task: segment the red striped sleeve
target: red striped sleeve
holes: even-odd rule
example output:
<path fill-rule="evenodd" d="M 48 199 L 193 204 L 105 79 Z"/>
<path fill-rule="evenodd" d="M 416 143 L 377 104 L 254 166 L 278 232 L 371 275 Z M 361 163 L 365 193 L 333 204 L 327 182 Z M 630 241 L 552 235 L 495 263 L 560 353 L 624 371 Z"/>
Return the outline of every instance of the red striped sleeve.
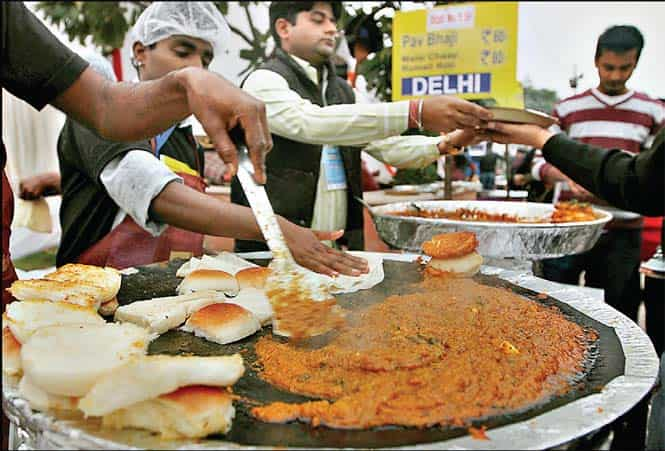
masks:
<path fill-rule="evenodd" d="M 573 111 L 564 118 L 569 123 L 577 123 L 589 121 L 606 121 L 628 123 L 640 125 L 650 129 L 654 126 L 654 118 L 649 114 L 638 112 L 639 111 L 611 108 L 588 109 Z"/>

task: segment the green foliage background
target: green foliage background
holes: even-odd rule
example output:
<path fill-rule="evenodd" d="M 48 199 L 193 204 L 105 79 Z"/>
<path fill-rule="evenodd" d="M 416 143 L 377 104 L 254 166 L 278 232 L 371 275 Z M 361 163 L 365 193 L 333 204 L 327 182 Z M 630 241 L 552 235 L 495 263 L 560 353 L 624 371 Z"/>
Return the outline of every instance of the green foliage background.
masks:
<path fill-rule="evenodd" d="M 125 36 L 140 14 L 152 2 L 144 1 L 124 1 L 120 2 L 106 1 L 43 1 L 37 3 L 37 9 L 43 13 L 49 22 L 63 29 L 71 41 L 78 40 L 83 46 L 88 37 L 107 56 L 116 48 L 122 47 Z M 356 8 L 346 5 L 343 15 L 338 20 L 340 30 L 344 29 L 351 19 L 359 15 L 373 15 L 383 35 L 384 48 L 360 64 L 356 71 L 364 76 L 370 90 L 376 89 L 377 96 L 383 101 L 390 101 L 392 93 L 391 79 L 392 71 L 392 16 L 396 10 L 400 10 L 403 2 L 397 1 L 385 1 L 374 6 L 367 12 L 362 8 Z M 269 30 L 262 32 L 255 26 L 250 9 L 250 5 L 261 3 L 256 1 L 242 1 L 236 2 L 243 10 L 250 30 L 248 34 L 232 23 L 228 23 L 231 31 L 240 37 L 250 48 L 240 49 L 239 56 L 247 62 L 246 66 L 238 72 L 238 76 L 242 77 L 264 62 L 269 57 L 267 50 L 270 34 Z M 549 113 L 558 98 L 555 91 L 525 86 L 525 103 L 527 107 L 537 109 Z M 227 15 L 230 2 L 218 1 L 214 3 L 223 15 Z M 429 6 L 459 3 L 455 1 L 424 2 Z"/>

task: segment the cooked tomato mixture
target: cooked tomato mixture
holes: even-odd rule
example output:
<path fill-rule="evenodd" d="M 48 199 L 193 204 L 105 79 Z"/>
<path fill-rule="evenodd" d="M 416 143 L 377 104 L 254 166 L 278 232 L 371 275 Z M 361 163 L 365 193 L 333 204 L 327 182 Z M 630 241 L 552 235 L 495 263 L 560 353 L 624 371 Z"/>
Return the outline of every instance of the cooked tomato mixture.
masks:
<path fill-rule="evenodd" d="M 459 220 L 477 222 L 529 223 L 555 223 L 589 221 L 595 220 L 599 217 L 593 210 L 592 206 L 588 203 L 572 201 L 557 202 L 554 211 L 550 217 L 538 218 L 528 218 L 502 213 L 489 213 L 473 208 L 461 208 L 453 210 L 435 209 L 421 209 L 414 211 L 409 210 L 389 212 L 388 215 L 442 219 Z"/>
<path fill-rule="evenodd" d="M 574 379 L 582 370 L 589 344 L 597 339 L 597 335 L 568 320 L 555 308 L 549 308 L 519 296 L 506 289 L 485 286 L 468 279 L 445 277 L 427 278 L 421 284 L 422 292 L 390 297 L 363 310 L 351 313 L 339 334 L 324 347 L 313 349 L 264 337 L 255 345 L 261 377 L 278 388 L 321 399 L 301 404 L 276 403 L 252 408 L 252 414 L 264 422 L 283 422 L 296 420 L 338 428 L 358 429 L 384 425 L 400 425 L 422 427 L 437 425 L 469 425 L 470 419 L 517 410 L 570 390 Z"/>

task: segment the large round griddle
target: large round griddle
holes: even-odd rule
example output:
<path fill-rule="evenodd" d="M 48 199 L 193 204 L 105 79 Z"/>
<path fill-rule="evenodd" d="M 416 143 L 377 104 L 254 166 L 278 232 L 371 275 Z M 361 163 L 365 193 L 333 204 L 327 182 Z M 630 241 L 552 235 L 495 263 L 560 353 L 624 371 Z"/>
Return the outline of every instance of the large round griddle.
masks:
<path fill-rule="evenodd" d="M 71 448 L 227 448 L 285 447 L 310 448 L 424 447 L 429 448 L 546 448 L 570 441 L 607 424 L 638 402 L 653 385 L 659 362 L 646 335 L 628 319 L 578 287 L 569 287 L 497 268 L 483 267 L 483 273 L 476 276 L 478 282 L 492 286 L 503 286 L 535 302 L 556 306 L 572 321 L 598 331 L 599 339 L 577 388 L 567 394 L 521 411 L 475 420 L 474 425 L 487 425 L 489 441 L 474 440 L 468 436 L 466 429 L 453 427 L 420 429 L 397 427 L 386 427 L 367 430 L 338 430 L 299 423 L 269 424 L 257 421 L 248 415 L 248 406 L 236 402 L 237 413 L 230 433 L 225 436 L 211 436 L 203 440 L 163 441 L 146 431 L 132 430 L 115 431 L 101 429 L 98 422 L 60 413 L 36 413 L 8 386 L 3 385 L 5 411 L 26 430 L 32 431 L 33 443 Z M 246 363 L 247 372 L 234 386 L 235 393 L 265 403 L 274 401 L 299 402 L 309 399 L 276 389 L 260 379 L 252 368 L 255 357 L 253 346 L 259 336 L 271 333 L 266 327 L 261 333 L 231 345 L 221 346 L 176 330 L 167 332 L 152 343 L 148 352 L 168 354 L 225 355 L 241 351 Z M 386 276 L 383 282 L 372 289 L 338 297 L 339 303 L 346 308 L 357 308 L 379 302 L 388 295 L 411 293 L 416 289 L 410 285 L 421 278 L 416 263 L 387 261 L 383 262 Z M 152 297 L 172 295 L 179 281 L 174 272 L 183 261 L 175 261 L 168 265 L 151 265 L 140 269 L 139 273 L 125 277 L 118 297 L 121 304 Z M 543 292 L 550 294 L 546 299 L 537 299 L 536 295 Z"/>

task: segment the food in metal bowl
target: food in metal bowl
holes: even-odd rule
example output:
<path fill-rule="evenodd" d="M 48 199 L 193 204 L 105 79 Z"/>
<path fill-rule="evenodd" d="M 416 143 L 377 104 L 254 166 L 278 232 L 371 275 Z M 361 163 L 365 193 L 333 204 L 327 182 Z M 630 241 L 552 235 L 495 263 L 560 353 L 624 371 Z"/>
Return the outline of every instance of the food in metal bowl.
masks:
<path fill-rule="evenodd" d="M 601 217 L 593 211 L 592 206 L 588 203 L 571 201 L 557 203 L 552 214 L 548 216 L 539 218 L 529 218 L 503 213 L 491 213 L 483 211 L 478 208 L 458 208 L 454 210 L 434 209 L 426 209 L 404 210 L 388 212 L 388 215 L 443 219 L 470 221 L 478 222 L 529 223 L 558 223 L 592 221 Z"/>

